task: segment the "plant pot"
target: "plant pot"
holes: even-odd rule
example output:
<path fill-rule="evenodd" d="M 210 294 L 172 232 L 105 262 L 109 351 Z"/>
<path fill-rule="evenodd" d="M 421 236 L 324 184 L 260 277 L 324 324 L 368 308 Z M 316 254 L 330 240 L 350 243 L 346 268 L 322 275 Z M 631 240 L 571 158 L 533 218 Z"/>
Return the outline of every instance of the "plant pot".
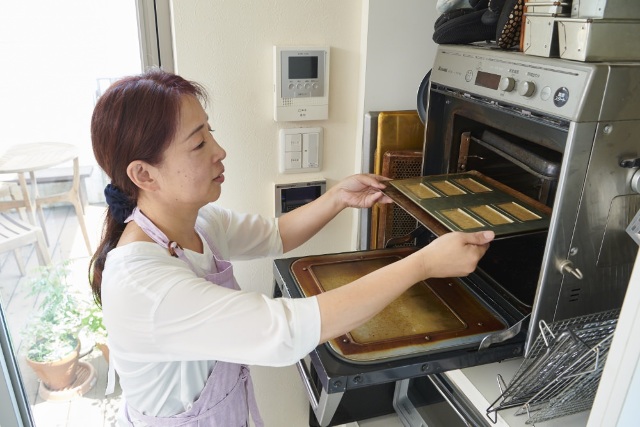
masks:
<path fill-rule="evenodd" d="M 62 390 L 72 385 L 76 379 L 77 375 L 77 367 L 79 356 L 80 342 L 74 350 L 64 357 L 58 360 L 49 362 L 39 362 L 26 358 L 27 362 L 42 382 L 48 389 L 53 391 Z"/>

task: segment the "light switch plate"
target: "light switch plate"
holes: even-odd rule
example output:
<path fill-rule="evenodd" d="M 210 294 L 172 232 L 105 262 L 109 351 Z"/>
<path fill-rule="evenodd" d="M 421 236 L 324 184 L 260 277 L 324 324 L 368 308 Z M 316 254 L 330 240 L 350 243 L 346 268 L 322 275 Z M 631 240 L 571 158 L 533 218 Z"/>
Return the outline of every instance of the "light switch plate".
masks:
<path fill-rule="evenodd" d="M 322 167 L 323 137 L 323 127 L 315 127 L 313 128 L 298 128 L 280 129 L 279 134 L 279 169 L 280 173 L 296 173 L 319 172 Z"/>

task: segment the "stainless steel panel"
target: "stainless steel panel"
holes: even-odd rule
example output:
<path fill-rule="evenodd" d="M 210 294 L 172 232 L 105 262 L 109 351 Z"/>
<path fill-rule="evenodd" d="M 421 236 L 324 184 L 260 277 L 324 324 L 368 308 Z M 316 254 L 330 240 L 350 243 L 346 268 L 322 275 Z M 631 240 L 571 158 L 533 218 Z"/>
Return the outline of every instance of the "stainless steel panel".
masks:
<path fill-rule="evenodd" d="M 640 9 L 637 0 L 573 0 L 571 14 L 572 18 L 593 18 L 600 19 L 604 18 L 611 19 L 640 19 Z"/>
<path fill-rule="evenodd" d="M 640 21 L 623 20 L 566 19 L 556 19 L 559 45 L 559 54 L 561 58 L 582 61 L 631 61 L 640 59 L 640 46 L 638 34 L 640 34 Z"/>
<path fill-rule="evenodd" d="M 632 239 L 624 238 L 624 224 L 628 224 L 640 205 L 640 196 L 631 192 L 630 181 L 633 170 L 619 166 L 620 159 L 640 156 L 636 135 L 640 130 L 640 123 L 636 121 L 603 124 L 590 123 L 573 125 L 569 139 L 555 205 L 553 211 L 541 274 L 532 316 L 532 325 L 537 325 L 540 320 L 552 322 L 619 307 L 622 302 L 635 256 Z M 571 273 L 560 271 L 559 267 L 566 260 L 581 273 L 582 279 Z M 536 333 L 535 329 L 528 331 L 527 350 L 531 345 Z"/>
<path fill-rule="evenodd" d="M 608 64 L 594 64 L 525 55 L 521 53 L 500 51 L 477 47 L 444 45 L 438 51 L 434 68 L 431 74 L 431 82 L 459 90 L 463 92 L 520 107 L 527 111 L 534 111 L 574 121 L 590 121 L 599 120 L 601 99 L 607 83 L 609 69 Z M 509 78 L 514 79 L 516 86 L 522 82 L 530 82 L 535 86 L 531 96 L 521 96 L 516 89 L 509 91 L 484 87 L 475 83 L 479 71 L 499 76 L 503 79 Z M 566 103 L 554 103 L 559 89 L 567 94 Z"/>
<path fill-rule="evenodd" d="M 563 14 L 569 16 L 571 12 L 571 2 L 549 1 L 529 0 L 525 2 L 525 14 L 530 13 L 553 15 Z"/>
<path fill-rule="evenodd" d="M 608 70 L 609 78 L 605 88 L 602 94 L 601 110 L 598 119 L 606 127 L 609 122 L 631 121 L 640 119 L 640 63 L 618 63 L 616 64 L 608 64 Z M 618 146 L 617 141 L 608 142 L 613 148 Z M 632 137 L 637 141 L 639 135 L 636 134 Z M 626 150 L 626 143 L 621 147 Z M 607 132 L 607 127 L 602 131 Z M 625 151 L 620 151 L 621 155 Z"/>
<path fill-rule="evenodd" d="M 634 170 L 619 166 L 620 160 L 628 156 L 640 158 L 640 148 L 637 142 L 637 136 L 640 131 L 640 122 L 616 122 L 612 124 L 600 124 L 596 131 L 596 137 L 590 162 L 571 246 L 570 261 L 583 272 L 584 277 L 581 281 L 572 275 L 565 275 L 560 296 L 560 303 L 556 317 L 562 319 L 597 311 L 601 311 L 621 307 L 626 288 L 637 252 L 637 248 L 633 241 L 627 237 L 625 230 L 640 206 L 640 195 L 633 193 L 630 188 L 630 173 Z"/>
<path fill-rule="evenodd" d="M 524 17 L 523 48 L 523 54 L 539 56 L 545 57 L 558 56 L 559 53 L 557 31 L 554 17 L 550 16 L 531 16 L 526 13 Z"/>

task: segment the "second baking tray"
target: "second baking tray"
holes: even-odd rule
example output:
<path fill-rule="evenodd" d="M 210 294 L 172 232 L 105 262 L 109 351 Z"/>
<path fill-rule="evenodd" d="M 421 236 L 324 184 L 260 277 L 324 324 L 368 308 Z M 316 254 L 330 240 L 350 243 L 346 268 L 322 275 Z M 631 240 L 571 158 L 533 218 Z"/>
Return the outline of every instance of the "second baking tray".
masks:
<path fill-rule="evenodd" d="M 504 185 L 476 171 L 443 175 L 427 176 L 390 181 L 385 193 L 422 223 L 437 234 L 442 234 L 447 231 L 465 231 L 470 232 L 486 230 L 493 230 L 497 237 L 548 230 L 551 210 L 547 206 Z"/>

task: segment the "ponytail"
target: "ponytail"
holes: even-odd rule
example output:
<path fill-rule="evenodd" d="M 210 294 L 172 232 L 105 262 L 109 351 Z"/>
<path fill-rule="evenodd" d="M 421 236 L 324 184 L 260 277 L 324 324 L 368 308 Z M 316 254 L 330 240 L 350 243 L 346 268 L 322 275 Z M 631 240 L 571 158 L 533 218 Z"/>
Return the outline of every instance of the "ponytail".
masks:
<path fill-rule="evenodd" d="M 102 305 L 101 293 L 102 277 L 106 259 L 108 252 L 116 246 L 125 228 L 126 224 L 116 221 L 110 213 L 106 211 L 105 219 L 103 224 L 102 239 L 96 251 L 91 258 L 89 265 L 89 280 L 91 287 L 94 300 L 98 306 Z"/>

